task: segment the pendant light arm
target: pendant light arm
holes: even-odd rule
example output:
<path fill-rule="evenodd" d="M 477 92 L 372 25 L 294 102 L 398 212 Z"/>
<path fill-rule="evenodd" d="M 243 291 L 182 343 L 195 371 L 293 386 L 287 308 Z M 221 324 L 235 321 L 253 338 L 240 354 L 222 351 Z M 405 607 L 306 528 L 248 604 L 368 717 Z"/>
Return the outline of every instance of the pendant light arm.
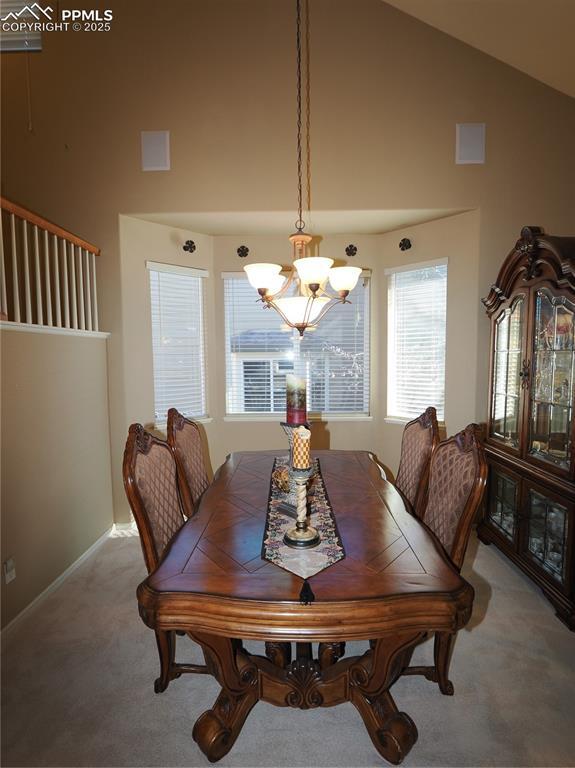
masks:
<path fill-rule="evenodd" d="M 269 305 L 274 302 L 276 298 L 280 298 L 285 294 L 287 290 L 293 283 L 297 276 L 296 271 L 292 268 L 289 272 L 286 279 L 283 284 L 281 288 L 273 294 L 265 294 L 265 293 L 261 295 L 261 300 Z"/>
<path fill-rule="evenodd" d="M 304 314 L 304 319 L 303 324 L 305 327 L 309 327 L 309 318 L 310 320 L 312 306 L 316 296 L 310 296 L 308 298 Z"/>
<path fill-rule="evenodd" d="M 318 316 L 313 322 L 307 325 L 307 328 L 316 327 L 326 314 L 335 306 L 342 303 L 346 303 L 350 304 L 352 303 L 345 299 L 336 299 L 325 305 L 325 306 L 321 311 Z"/>
<path fill-rule="evenodd" d="M 348 297 L 350 290 L 340 290 L 337 294 L 329 291 L 324 288 L 320 287 L 316 293 L 316 296 L 324 296 L 338 303 L 346 303 L 351 304 L 347 297 Z"/>

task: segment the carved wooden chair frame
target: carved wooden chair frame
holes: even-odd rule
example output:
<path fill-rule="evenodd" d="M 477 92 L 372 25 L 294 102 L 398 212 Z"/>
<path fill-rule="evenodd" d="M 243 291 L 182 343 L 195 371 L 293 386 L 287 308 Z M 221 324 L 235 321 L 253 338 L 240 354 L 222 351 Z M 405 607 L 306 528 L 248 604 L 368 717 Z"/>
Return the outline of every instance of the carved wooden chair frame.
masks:
<path fill-rule="evenodd" d="M 470 424 L 461 432 L 445 441 L 445 443 L 456 442 L 463 453 L 473 451 L 476 458 L 477 470 L 474 485 L 460 518 L 449 553 L 449 557 L 459 572 L 463 564 L 472 526 L 483 497 L 487 481 L 488 469 L 482 445 L 480 441 L 481 430 L 478 424 Z"/>
<path fill-rule="evenodd" d="M 147 432 L 141 424 L 135 423 L 130 426 L 123 459 L 123 479 L 126 494 L 139 531 L 141 545 L 148 573 L 152 573 L 158 566 L 162 559 L 164 553 L 158 553 L 149 517 L 135 478 L 136 459 L 139 454 L 148 454 L 153 445 L 157 445 L 169 452 L 170 456 L 175 463 L 174 455 L 169 444 Z M 205 665 L 175 663 L 175 631 L 155 631 L 160 661 L 160 676 L 155 680 L 154 689 L 156 693 L 164 692 L 171 680 L 178 678 L 184 673 L 207 674 L 208 670 Z M 178 489 L 178 501 L 182 512 L 180 493 Z"/>
<path fill-rule="evenodd" d="M 409 427 L 419 424 L 422 428 L 431 430 L 431 448 L 430 455 L 423 468 L 418 485 L 413 506 L 400 489 L 396 487 L 398 491 L 417 517 L 421 518 L 427 502 L 427 497 L 430 466 L 432 453 L 440 442 L 439 429 L 435 407 L 430 406 L 421 415 L 405 424 L 402 437 L 402 448 L 405 434 Z"/>
<path fill-rule="evenodd" d="M 199 499 L 194 501 L 187 479 L 181 449 L 178 445 L 176 437 L 176 433 L 181 430 L 187 425 L 193 427 L 200 437 L 200 430 L 197 424 L 184 416 L 176 408 L 169 408 L 167 416 L 167 441 L 171 448 L 175 457 L 177 478 L 184 513 L 188 519 L 196 512 Z"/>
<path fill-rule="evenodd" d="M 462 453 L 474 452 L 477 467 L 473 485 L 459 520 L 448 555 L 454 566 L 460 571 L 463 563 L 473 523 L 485 490 L 488 470 L 482 446 L 479 440 L 480 430 L 478 424 L 470 424 L 462 431 L 437 446 L 434 450 L 430 464 L 429 473 L 437 450 L 451 443 L 456 443 Z M 453 695 L 454 689 L 449 677 L 449 667 L 457 632 L 436 632 L 434 638 L 434 666 L 407 666 L 402 673 L 408 675 L 422 675 L 428 680 L 438 683 L 441 692 L 446 695 Z"/>

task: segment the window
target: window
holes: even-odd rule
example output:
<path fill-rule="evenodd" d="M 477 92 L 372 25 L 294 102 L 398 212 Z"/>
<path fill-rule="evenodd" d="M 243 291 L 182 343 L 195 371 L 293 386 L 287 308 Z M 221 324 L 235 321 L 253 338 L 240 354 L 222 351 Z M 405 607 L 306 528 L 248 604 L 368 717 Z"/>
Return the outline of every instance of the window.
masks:
<path fill-rule="evenodd" d="M 166 422 L 168 409 L 174 407 L 187 416 L 198 418 L 206 415 L 205 356 L 203 306 L 203 280 L 207 275 L 207 271 L 148 262 L 150 282 L 155 406 L 155 419 L 157 424 Z"/>
<path fill-rule="evenodd" d="M 404 268 L 387 270 L 388 280 L 388 378 L 387 413 L 389 417 L 411 419 L 417 417 L 429 406 L 435 406 L 439 420 L 444 420 L 447 274 L 447 261 L 443 260 L 429 264 L 414 265 Z"/>
<path fill-rule="evenodd" d="M 257 299 L 257 295 L 243 274 L 224 274 L 225 317 L 226 321 L 226 385 L 228 414 L 257 413 L 272 413 L 285 414 L 286 402 L 286 373 L 294 370 L 294 331 L 283 325 L 280 316 L 272 309 L 266 310 Z M 369 278 L 364 277 L 350 294 L 349 299 L 353 303 L 336 307 L 323 318 L 317 328 L 307 330 L 301 342 L 300 353 L 307 379 L 308 412 L 368 415 L 370 370 L 369 343 Z"/>
<path fill-rule="evenodd" d="M 28 4 L 26 0 L 2 0 L 0 15 L 2 19 L 2 27 L 0 33 L 0 52 L 13 52 L 26 51 L 33 52 L 42 50 L 42 42 L 41 33 L 38 29 L 41 23 L 52 21 L 52 9 L 47 3 L 45 7 L 32 2 Z M 38 28 L 33 27 L 38 24 Z"/>

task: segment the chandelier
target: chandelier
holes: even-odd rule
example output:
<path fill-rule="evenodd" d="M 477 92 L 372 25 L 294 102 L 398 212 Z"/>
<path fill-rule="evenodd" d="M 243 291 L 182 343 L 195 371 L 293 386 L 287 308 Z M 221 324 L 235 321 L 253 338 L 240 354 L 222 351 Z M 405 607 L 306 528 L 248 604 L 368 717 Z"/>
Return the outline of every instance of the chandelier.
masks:
<path fill-rule="evenodd" d="M 265 308 L 273 308 L 288 326 L 297 330 L 302 337 L 306 329 L 317 325 L 327 312 L 337 304 L 351 303 L 347 297 L 356 284 L 361 273 L 361 268 L 348 266 L 333 267 L 333 259 L 308 255 L 307 250 L 313 237 L 304 232 L 305 223 L 302 217 L 302 99 L 301 74 L 302 66 L 301 43 L 301 0 L 296 0 L 297 105 L 297 167 L 298 189 L 298 218 L 295 224 L 296 232 L 288 237 L 293 247 L 293 264 L 288 276 L 282 275 L 282 266 L 274 263 L 257 263 L 246 265 L 244 269 L 251 285 L 256 289 Z M 327 292 L 327 282 L 335 293 Z"/>

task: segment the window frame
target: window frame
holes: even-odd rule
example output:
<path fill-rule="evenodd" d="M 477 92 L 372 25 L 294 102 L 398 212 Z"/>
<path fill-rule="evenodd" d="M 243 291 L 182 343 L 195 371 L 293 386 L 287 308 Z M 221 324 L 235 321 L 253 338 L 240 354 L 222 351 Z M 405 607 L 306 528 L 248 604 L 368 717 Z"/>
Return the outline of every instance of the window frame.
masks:
<path fill-rule="evenodd" d="M 367 281 L 368 286 L 367 329 L 366 351 L 369 358 L 369 367 L 367 387 L 368 412 L 326 411 L 310 411 L 308 405 L 308 421 L 315 422 L 328 420 L 332 422 L 367 421 L 373 421 L 372 405 L 373 391 L 373 378 L 372 373 L 374 365 L 372 351 L 373 304 L 372 289 L 372 270 L 364 268 L 360 276 L 360 280 Z M 277 422 L 278 418 L 285 413 L 285 407 L 278 411 L 264 411 L 232 412 L 228 411 L 228 398 L 227 389 L 229 360 L 227 346 L 228 342 L 227 331 L 227 322 L 225 300 L 225 280 L 232 279 L 248 280 L 244 272 L 234 271 L 223 271 L 221 275 L 223 285 L 222 289 L 224 308 L 224 327 L 225 331 L 224 358 L 225 379 L 226 383 L 224 421 L 230 421 Z M 242 353 L 241 363 L 245 360 L 269 360 L 271 366 L 274 362 L 278 362 L 279 353 L 251 351 Z M 289 274 L 285 269 L 280 273 L 285 276 Z M 312 383 L 308 379 L 308 393 Z M 258 300 L 254 290 L 254 303 Z M 278 323 L 283 322 L 277 314 Z M 271 397 L 273 401 L 273 387 Z"/>
<path fill-rule="evenodd" d="M 153 340 L 154 336 L 152 298 L 151 272 L 157 272 L 171 274 L 178 274 L 188 277 L 194 277 L 201 279 L 200 288 L 201 306 L 199 316 L 201 327 L 201 351 L 202 365 L 201 376 L 203 380 L 203 400 L 204 412 L 201 416 L 184 412 L 185 416 L 199 423 L 211 423 L 209 396 L 206 321 L 206 289 L 205 280 L 210 277 L 207 269 L 146 260 L 145 264 L 148 275 L 148 294 L 151 340 L 152 372 L 152 379 L 154 418 L 153 422 L 156 429 L 165 430 L 167 423 L 167 412 L 164 419 L 156 417 L 155 357 Z"/>
<path fill-rule="evenodd" d="M 418 416 L 421 412 L 408 416 L 402 416 L 392 413 L 390 408 L 391 394 L 394 384 L 394 377 L 395 369 L 391 362 L 392 351 L 395 347 L 394 333 L 395 329 L 395 319 L 392 315 L 392 307 L 390 303 L 390 278 L 398 273 L 407 272 L 414 272 L 432 267 L 447 266 L 446 281 L 445 322 L 445 354 L 444 359 L 443 418 L 437 420 L 440 426 L 445 426 L 445 412 L 446 402 L 445 398 L 446 386 L 446 379 L 448 312 L 448 290 L 449 268 L 449 257 L 442 258 L 406 264 L 395 267 L 389 267 L 384 270 L 386 282 L 387 316 L 386 384 L 386 406 L 384 423 L 404 425 Z"/>

